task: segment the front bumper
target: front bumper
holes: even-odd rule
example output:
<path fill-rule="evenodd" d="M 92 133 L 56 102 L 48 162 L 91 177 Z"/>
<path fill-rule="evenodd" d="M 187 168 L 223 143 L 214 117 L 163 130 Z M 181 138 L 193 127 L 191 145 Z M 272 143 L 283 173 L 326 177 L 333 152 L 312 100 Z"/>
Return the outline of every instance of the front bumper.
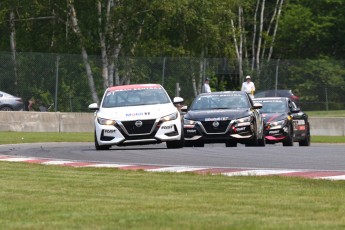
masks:
<path fill-rule="evenodd" d="M 288 133 L 288 129 L 285 125 L 285 127 L 278 129 L 270 129 L 266 127 L 264 131 L 265 136 L 266 140 L 266 141 L 271 142 L 278 142 L 282 141 L 287 138 Z"/>
<path fill-rule="evenodd" d="M 183 132 L 184 130 L 184 137 L 185 141 L 201 141 L 205 143 L 214 143 L 221 142 L 219 143 L 225 142 L 230 140 L 234 141 L 239 142 L 245 141 L 252 138 L 254 131 L 253 124 L 248 122 L 247 124 L 241 125 L 238 124 L 233 121 L 198 121 L 193 125 L 184 125 Z"/>
<path fill-rule="evenodd" d="M 109 125 L 100 125 L 97 121 L 96 117 L 95 124 L 95 129 L 97 140 L 99 145 L 123 145 L 140 144 L 144 144 L 159 143 L 168 141 L 179 140 L 181 139 L 181 123 L 180 119 L 173 120 L 171 121 L 161 122 L 160 119 L 142 120 L 143 124 L 141 127 L 134 126 L 136 121 L 116 121 L 116 124 L 111 126 Z"/>

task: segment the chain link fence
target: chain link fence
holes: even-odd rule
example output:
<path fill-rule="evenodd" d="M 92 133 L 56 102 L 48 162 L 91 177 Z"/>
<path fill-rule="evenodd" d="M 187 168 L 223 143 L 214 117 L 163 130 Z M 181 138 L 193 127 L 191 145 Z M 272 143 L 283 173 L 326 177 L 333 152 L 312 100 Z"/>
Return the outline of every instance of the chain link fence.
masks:
<path fill-rule="evenodd" d="M 114 76 L 119 76 L 120 84 L 149 83 L 158 83 L 163 85 L 171 97 L 179 95 L 184 98 L 188 105 L 200 91 L 203 82 L 206 77 L 211 79 L 210 84 L 213 91 L 240 90 L 243 79 L 246 75 L 251 75 L 258 91 L 273 89 L 290 89 L 298 97 L 303 110 L 345 110 L 345 105 L 343 97 L 345 93 L 345 80 L 344 61 L 316 60 L 272 60 L 268 62 L 256 63 L 253 72 L 250 60 L 243 60 L 243 74 L 241 78 L 236 60 L 231 60 L 224 58 L 171 58 L 167 57 L 157 58 L 124 57 L 117 60 Z M 35 98 L 37 105 L 52 106 L 50 111 L 73 112 L 88 112 L 88 105 L 93 102 L 85 69 L 81 55 L 63 54 L 29 53 L 17 53 L 15 59 L 10 52 L 0 52 L 0 90 L 23 98 L 27 104 L 30 99 Z M 89 56 L 89 59 L 98 96 L 100 100 L 104 92 L 100 56 Z"/>

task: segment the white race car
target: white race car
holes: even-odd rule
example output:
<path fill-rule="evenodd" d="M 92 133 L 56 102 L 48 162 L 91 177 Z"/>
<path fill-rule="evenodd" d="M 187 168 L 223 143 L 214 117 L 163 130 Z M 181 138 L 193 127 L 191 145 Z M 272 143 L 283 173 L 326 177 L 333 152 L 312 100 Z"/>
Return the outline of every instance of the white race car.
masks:
<path fill-rule="evenodd" d="M 182 129 L 180 114 L 174 104 L 178 104 L 183 102 L 183 98 L 175 97 L 173 104 L 164 88 L 158 84 L 137 84 L 135 85 L 127 85 L 110 87 L 105 92 L 100 106 L 96 103 L 90 104 L 88 109 L 95 110 L 95 146 L 97 150 L 107 150 L 114 145 L 120 146 L 124 145 L 141 144 L 149 144 L 166 142 L 167 148 L 180 148 L 184 146 L 183 130 Z"/>

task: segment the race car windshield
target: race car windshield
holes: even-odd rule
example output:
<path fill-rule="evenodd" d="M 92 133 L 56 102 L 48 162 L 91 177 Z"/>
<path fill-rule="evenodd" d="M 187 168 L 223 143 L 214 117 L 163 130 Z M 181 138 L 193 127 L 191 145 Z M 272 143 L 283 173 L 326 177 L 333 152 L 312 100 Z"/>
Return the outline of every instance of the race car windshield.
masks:
<path fill-rule="evenodd" d="M 146 105 L 161 104 L 170 103 L 170 99 L 163 89 L 159 88 L 149 88 L 145 89 L 134 89 L 126 90 L 112 91 L 108 91 L 103 101 L 102 107 L 109 108 L 118 107 L 133 106 Z"/>
<path fill-rule="evenodd" d="M 282 113 L 286 112 L 287 109 L 286 104 L 284 101 L 277 101 L 271 100 L 273 101 L 255 101 L 262 104 L 262 108 L 260 110 L 261 113 Z"/>
<path fill-rule="evenodd" d="M 195 99 L 195 100 L 191 106 L 190 110 L 206 110 L 227 109 L 246 109 L 250 107 L 248 99 L 242 94 L 221 94 L 219 95 L 211 95 L 201 96 Z"/>

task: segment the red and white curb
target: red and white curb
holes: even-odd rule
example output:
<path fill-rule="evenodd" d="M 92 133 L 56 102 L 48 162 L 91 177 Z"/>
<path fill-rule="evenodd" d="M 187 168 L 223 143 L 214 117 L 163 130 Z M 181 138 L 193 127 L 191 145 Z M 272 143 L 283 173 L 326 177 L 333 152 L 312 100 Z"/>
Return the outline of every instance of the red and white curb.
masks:
<path fill-rule="evenodd" d="M 149 165 L 121 164 L 89 162 L 65 160 L 41 158 L 0 155 L 0 161 L 11 162 L 19 162 L 32 163 L 46 165 L 55 165 L 75 167 L 85 167 L 108 168 L 115 168 L 123 170 L 141 170 L 149 172 L 171 172 L 175 173 L 184 172 L 193 172 L 199 174 L 224 175 L 225 176 L 267 176 L 272 175 L 287 176 L 308 178 L 317 179 L 340 180 L 345 180 L 345 171 L 329 171 L 307 170 L 278 169 L 259 169 L 237 168 L 227 168 L 182 166 L 167 166 Z"/>

